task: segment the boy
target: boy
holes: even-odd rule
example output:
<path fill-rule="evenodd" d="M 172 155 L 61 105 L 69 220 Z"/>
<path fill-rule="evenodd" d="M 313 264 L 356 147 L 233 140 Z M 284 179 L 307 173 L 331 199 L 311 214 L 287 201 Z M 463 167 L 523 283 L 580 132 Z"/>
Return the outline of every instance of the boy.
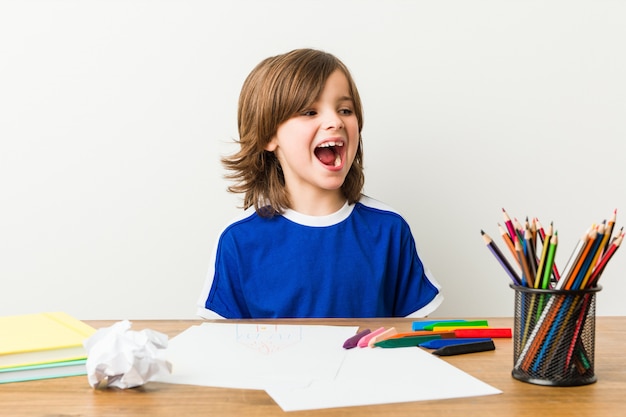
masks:
<path fill-rule="evenodd" d="M 362 194 L 364 179 L 362 163 L 363 154 L 361 133 L 363 122 L 361 101 L 355 84 L 346 66 L 331 54 L 311 49 L 300 49 L 263 60 L 250 74 L 243 85 L 239 102 L 238 118 L 240 151 L 222 161 L 231 172 L 227 177 L 235 182 L 228 191 L 244 194 L 244 211 L 241 217 L 224 229 L 215 247 L 209 272 L 199 302 L 198 314 L 207 318 L 265 318 L 426 316 L 436 309 L 443 299 L 438 284 L 427 272 L 417 254 L 413 237 L 406 221 L 389 207 Z"/>

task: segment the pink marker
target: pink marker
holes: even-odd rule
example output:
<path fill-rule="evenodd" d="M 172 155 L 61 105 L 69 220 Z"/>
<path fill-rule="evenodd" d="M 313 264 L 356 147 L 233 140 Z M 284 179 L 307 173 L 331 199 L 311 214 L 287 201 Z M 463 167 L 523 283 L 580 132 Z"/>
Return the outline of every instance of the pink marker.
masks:
<path fill-rule="evenodd" d="M 368 342 L 368 347 L 373 348 L 374 344 L 378 342 L 386 339 L 398 333 L 395 327 L 391 327 L 383 332 L 371 338 Z"/>
<path fill-rule="evenodd" d="M 358 341 L 357 345 L 361 348 L 367 347 L 370 340 L 375 336 L 385 331 L 385 327 L 381 327 L 377 329 L 366 335 Z"/>

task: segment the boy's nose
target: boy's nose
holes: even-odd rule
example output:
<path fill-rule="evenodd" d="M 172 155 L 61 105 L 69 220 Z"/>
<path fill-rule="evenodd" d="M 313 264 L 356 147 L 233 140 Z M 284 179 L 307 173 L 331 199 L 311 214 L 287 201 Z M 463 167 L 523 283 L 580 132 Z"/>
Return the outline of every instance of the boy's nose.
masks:
<path fill-rule="evenodd" d="M 342 119 L 336 114 L 331 114 L 325 119 L 326 121 L 324 124 L 324 128 L 327 129 L 335 129 L 337 130 L 343 128 L 344 126 Z"/>

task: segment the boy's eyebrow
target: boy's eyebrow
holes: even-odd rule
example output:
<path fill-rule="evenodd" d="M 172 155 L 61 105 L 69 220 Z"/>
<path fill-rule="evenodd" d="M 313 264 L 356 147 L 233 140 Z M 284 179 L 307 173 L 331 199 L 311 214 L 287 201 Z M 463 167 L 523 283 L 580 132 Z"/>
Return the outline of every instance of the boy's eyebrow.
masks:
<path fill-rule="evenodd" d="M 337 99 L 337 103 L 348 101 L 354 104 L 354 100 L 353 97 L 347 95 L 345 96 L 341 96 Z M 314 106 L 319 100 L 317 98 L 316 100 L 309 104 L 304 107 Z"/>

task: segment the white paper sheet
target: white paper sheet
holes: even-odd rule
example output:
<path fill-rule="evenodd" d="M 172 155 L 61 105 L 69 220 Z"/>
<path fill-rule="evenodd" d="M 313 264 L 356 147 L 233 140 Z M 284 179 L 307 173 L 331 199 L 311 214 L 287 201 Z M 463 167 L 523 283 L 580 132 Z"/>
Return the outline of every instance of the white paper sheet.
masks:
<path fill-rule="evenodd" d="M 348 352 L 339 372 L 334 380 L 316 380 L 308 387 L 269 387 L 265 390 L 279 405 L 285 411 L 291 411 L 402 402 L 444 399 L 499 394 L 501 391 L 477 379 L 424 350 L 414 347 L 388 349 L 378 348 L 353 349 Z"/>
<path fill-rule="evenodd" d="M 344 341 L 355 333 L 358 328 L 353 326 L 281 325 L 267 324 L 204 323 L 199 326 L 193 326 L 171 339 L 167 351 L 167 359 L 173 366 L 172 374 L 158 380 L 164 382 L 236 388 L 263 389 L 270 385 L 307 386 L 315 379 L 332 380 L 337 372 L 347 352 L 342 347 Z"/>
<path fill-rule="evenodd" d="M 193 326 L 170 340 L 167 357 L 173 366 L 172 374 L 158 379 L 163 382 L 235 388 L 265 389 L 283 410 L 290 411 L 477 396 L 497 394 L 502 392 L 456 368 L 430 353 L 416 347 L 388 349 L 380 348 L 358 348 L 346 350 L 342 347 L 344 341 L 356 333 L 357 327 L 337 326 L 216 323 L 204 323 L 199 326 Z"/>

